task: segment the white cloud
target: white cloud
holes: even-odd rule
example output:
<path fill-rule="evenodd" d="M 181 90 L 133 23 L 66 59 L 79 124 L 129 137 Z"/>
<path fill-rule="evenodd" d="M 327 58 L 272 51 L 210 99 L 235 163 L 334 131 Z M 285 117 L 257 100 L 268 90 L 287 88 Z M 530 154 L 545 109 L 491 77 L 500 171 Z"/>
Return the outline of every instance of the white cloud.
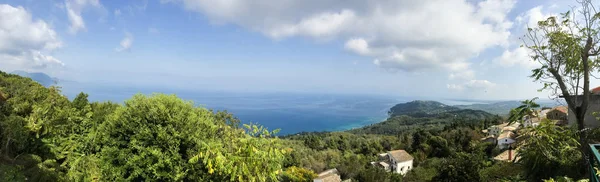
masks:
<path fill-rule="evenodd" d="M 115 9 L 114 12 L 114 16 L 118 17 L 119 16 L 122 14 L 120 9 Z"/>
<path fill-rule="evenodd" d="M 474 78 L 475 76 L 475 74 L 473 70 L 468 70 L 464 69 L 466 70 L 452 73 L 449 75 L 449 79 L 454 80 L 469 80 Z"/>
<path fill-rule="evenodd" d="M 84 9 L 88 7 L 94 7 L 101 8 L 102 6 L 99 1 L 100 0 L 65 0 L 65 5 L 67 12 L 68 18 L 71 24 L 69 28 L 69 32 L 73 34 L 75 34 L 80 31 L 85 31 L 86 29 L 85 23 L 83 18 L 81 14 Z"/>
<path fill-rule="evenodd" d="M 212 22 L 220 24 L 225 23 L 236 24 L 275 39 L 297 36 L 311 37 L 318 40 L 341 39 L 346 41 L 345 48 L 355 53 L 373 58 L 375 63 L 383 68 L 411 71 L 433 68 L 440 68 L 455 71 L 459 68 L 468 67 L 468 60 L 484 50 L 494 46 L 507 46 L 512 22 L 506 19 L 506 15 L 513 7 L 515 0 L 487 0 L 476 3 L 464 0 L 440 0 L 420 1 L 408 0 L 354 1 L 323 0 L 317 3 L 313 1 L 295 0 L 278 1 L 262 0 L 249 1 L 241 0 L 213 1 L 209 0 L 179 0 L 185 9 L 205 14 Z"/>
<path fill-rule="evenodd" d="M 466 82 L 461 84 L 447 84 L 447 88 L 451 90 L 460 91 L 475 91 L 482 90 L 486 91 L 497 86 L 498 85 L 487 80 L 470 80 Z"/>
<path fill-rule="evenodd" d="M 124 33 L 126 34 L 124 38 L 121 41 L 119 47 L 118 46 L 115 50 L 119 52 L 125 51 L 129 51 L 133 43 L 133 35 L 129 33 Z"/>
<path fill-rule="evenodd" d="M 361 55 L 365 55 L 369 54 L 369 47 L 368 43 L 365 39 L 359 38 L 355 38 L 348 40 L 345 44 L 345 48 L 354 52 Z"/>
<path fill-rule="evenodd" d="M 530 55 L 530 51 L 525 47 L 518 47 L 518 48 L 511 50 L 505 50 L 500 57 L 495 58 L 493 61 L 495 64 L 500 65 L 504 67 L 511 67 L 515 65 L 518 65 L 527 68 L 531 68 L 538 67 L 540 66 L 538 62 L 532 60 L 529 55 Z"/>
<path fill-rule="evenodd" d="M 0 4 L 0 60 L 5 64 L 0 65 L 10 65 L 19 69 L 44 68 L 54 66 L 64 66 L 64 63 L 54 57 L 45 54 L 61 47 L 62 43 L 59 39 L 55 31 L 44 20 L 34 20 L 29 12 L 22 7 L 14 7 L 10 5 Z"/>

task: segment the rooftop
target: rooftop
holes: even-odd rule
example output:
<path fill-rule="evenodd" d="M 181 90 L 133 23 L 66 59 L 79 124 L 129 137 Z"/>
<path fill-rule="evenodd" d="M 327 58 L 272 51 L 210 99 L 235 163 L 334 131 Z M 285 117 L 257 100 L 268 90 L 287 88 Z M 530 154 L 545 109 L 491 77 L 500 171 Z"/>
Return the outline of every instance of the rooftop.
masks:
<path fill-rule="evenodd" d="M 511 131 L 506 131 L 502 133 L 501 133 L 498 138 L 499 139 L 505 138 L 509 138 L 514 139 L 515 137 L 515 133 Z"/>
<path fill-rule="evenodd" d="M 554 107 L 553 110 L 555 110 L 559 111 L 563 113 L 567 113 L 568 111 L 568 107 L 566 106 L 556 106 L 558 107 Z"/>
<path fill-rule="evenodd" d="M 389 151 L 388 153 L 398 162 L 402 162 L 407 161 L 415 159 L 414 158 L 404 150 L 395 150 L 393 151 Z"/>

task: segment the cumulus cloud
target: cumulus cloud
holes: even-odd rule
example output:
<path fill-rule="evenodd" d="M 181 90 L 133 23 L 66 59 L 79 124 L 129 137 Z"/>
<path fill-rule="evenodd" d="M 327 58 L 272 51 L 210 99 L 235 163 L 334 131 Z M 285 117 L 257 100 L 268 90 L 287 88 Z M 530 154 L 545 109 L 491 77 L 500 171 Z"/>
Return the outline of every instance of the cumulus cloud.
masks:
<path fill-rule="evenodd" d="M 125 37 L 121 40 L 119 47 L 118 46 L 115 50 L 119 52 L 125 51 L 129 51 L 133 43 L 133 35 L 129 33 L 125 33 Z"/>
<path fill-rule="evenodd" d="M 498 85 L 487 80 L 470 80 L 466 82 L 461 84 L 448 84 L 447 87 L 448 89 L 458 91 L 474 91 L 483 90 L 485 91 L 489 89 L 493 88 L 497 86 Z"/>
<path fill-rule="evenodd" d="M 62 43 L 59 39 L 55 31 L 43 20 L 34 20 L 29 12 L 22 7 L 14 7 L 10 5 L 0 4 L 0 59 L 4 63 L 13 65 L 20 69 L 37 68 L 45 68 L 51 66 L 64 66 L 64 63 L 52 56 L 46 55 L 47 53 L 52 51 L 61 47 Z"/>
<path fill-rule="evenodd" d="M 530 50 L 527 48 L 523 47 L 519 47 L 512 50 L 505 50 L 502 54 L 502 55 L 494 59 L 493 62 L 504 67 L 511 67 L 515 65 L 518 65 L 527 68 L 531 68 L 538 67 L 540 66 L 538 62 L 534 61 L 530 58 Z"/>
<path fill-rule="evenodd" d="M 68 17 L 69 20 L 71 24 L 69 28 L 69 32 L 73 34 L 75 34 L 80 31 L 85 31 L 86 29 L 85 23 L 83 18 L 81 14 L 84 9 L 90 7 L 94 7 L 101 8 L 102 6 L 99 1 L 100 0 L 65 0 L 65 5 Z"/>
<path fill-rule="evenodd" d="M 345 49 L 373 59 L 375 64 L 383 68 L 410 71 L 434 68 L 448 69 L 452 71 L 459 71 L 468 65 L 467 60 L 488 48 L 495 46 L 506 46 L 512 24 L 505 16 L 515 5 L 515 0 L 485 0 L 478 3 L 464 0 L 438 0 L 424 1 L 402 0 L 364 1 L 348 1 L 324 0 L 314 4 L 314 1 L 294 0 L 279 1 L 263 0 L 248 1 L 244 0 L 212 1 L 207 0 L 160 1 L 181 3 L 185 9 L 205 14 L 212 22 L 219 24 L 232 23 L 259 32 L 274 39 L 281 39 L 294 36 L 303 36 L 319 40 L 340 39 L 346 40 Z"/>

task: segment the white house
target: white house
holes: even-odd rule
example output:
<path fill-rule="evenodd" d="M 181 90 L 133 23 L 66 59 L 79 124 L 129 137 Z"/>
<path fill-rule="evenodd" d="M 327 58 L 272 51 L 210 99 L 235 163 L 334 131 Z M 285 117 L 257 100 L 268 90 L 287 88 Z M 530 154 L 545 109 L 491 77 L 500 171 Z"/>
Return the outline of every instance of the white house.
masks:
<path fill-rule="evenodd" d="M 398 173 L 403 175 L 413 168 L 413 160 L 414 158 L 404 150 L 393 150 L 395 151 L 390 151 L 386 153 L 380 154 L 379 155 L 382 160 L 383 161 L 377 162 L 372 162 L 371 164 L 381 167 L 387 171 L 393 172 L 394 173 Z"/>
<path fill-rule="evenodd" d="M 515 142 L 515 133 L 512 131 L 505 131 L 499 135 L 497 139 L 497 144 L 500 149 L 508 148 L 509 145 Z"/>
<path fill-rule="evenodd" d="M 532 117 L 534 118 L 529 118 L 524 120 L 523 123 L 523 127 L 534 127 L 539 125 L 540 123 L 540 119 L 536 117 Z"/>

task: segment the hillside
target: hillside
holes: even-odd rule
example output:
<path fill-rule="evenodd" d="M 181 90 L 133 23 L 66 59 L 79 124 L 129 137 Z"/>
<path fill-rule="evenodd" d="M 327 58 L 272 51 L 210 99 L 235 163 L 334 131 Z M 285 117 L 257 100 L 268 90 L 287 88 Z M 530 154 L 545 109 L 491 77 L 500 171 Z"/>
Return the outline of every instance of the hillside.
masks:
<path fill-rule="evenodd" d="M 502 119 L 498 116 L 485 111 L 469 109 L 461 109 L 456 107 L 445 105 L 439 102 L 433 101 L 414 101 L 405 103 L 397 104 L 389 110 L 390 116 L 386 121 L 379 123 L 351 130 L 348 132 L 359 134 L 397 134 L 403 132 L 409 132 L 421 128 L 441 128 L 445 126 L 459 122 L 466 124 L 480 124 L 486 121 L 490 123 L 495 123 Z"/>
<path fill-rule="evenodd" d="M 48 75 L 44 73 L 38 72 L 34 72 L 32 73 L 19 70 L 11 72 L 11 74 L 15 74 L 20 76 L 30 78 L 35 81 L 46 87 L 53 85 L 57 80 L 58 79 L 53 78 Z"/>
<path fill-rule="evenodd" d="M 402 115 L 406 115 L 414 117 L 423 117 L 432 116 L 437 114 L 446 112 L 459 110 L 459 108 L 452 106 L 446 105 L 442 103 L 435 101 L 430 101 L 417 100 L 409 102 L 398 104 L 392 107 L 388 113 L 390 117 L 398 116 Z"/>
<path fill-rule="evenodd" d="M 519 101 L 501 101 L 503 102 L 486 103 L 482 104 L 460 105 L 455 105 L 453 106 L 462 109 L 470 109 L 486 111 L 486 112 L 503 116 L 508 115 L 509 111 L 513 108 L 519 107 L 522 103 Z M 539 103 L 541 107 L 553 107 L 559 104 L 555 101 L 549 100 L 538 100 L 538 105 Z"/>

